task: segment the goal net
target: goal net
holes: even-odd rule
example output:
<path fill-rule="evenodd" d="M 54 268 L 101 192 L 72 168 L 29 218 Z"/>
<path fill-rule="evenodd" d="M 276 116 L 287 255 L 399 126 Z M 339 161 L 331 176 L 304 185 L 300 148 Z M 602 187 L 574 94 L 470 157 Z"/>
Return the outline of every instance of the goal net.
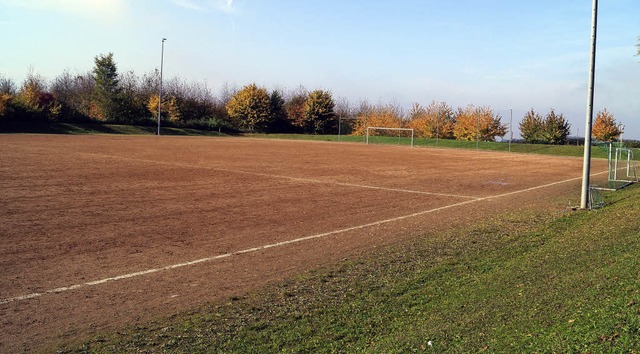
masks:
<path fill-rule="evenodd" d="M 610 152 L 609 161 L 609 181 L 618 184 L 622 187 L 632 183 L 638 182 L 638 175 L 636 162 L 633 149 L 626 148 L 612 147 Z"/>
<path fill-rule="evenodd" d="M 636 153 L 633 149 L 622 147 L 617 143 L 609 143 L 602 147 L 607 149 L 608 159 L 608 187 L 598 189 L 611 190 L 615 190 L 623 188 L 631 184 L 639 181 L 638 169 L 637 166 Z"/>
<path fill-rule="evenodd" d="M 377 127 L 367 127 L 366 132 L 366 144 L 389 144 L 414 146 L 414 129 L 408 128 L 399 128 Z"/>
<path fill-rule="evenodd" d="M 601 191 L 606 189 L 594 187 L 590 187 L 589 190 L 589 195 L 588 206 L 589 210 L 599 209 L 605 206 L 604 198 L 603 197 Z"/>

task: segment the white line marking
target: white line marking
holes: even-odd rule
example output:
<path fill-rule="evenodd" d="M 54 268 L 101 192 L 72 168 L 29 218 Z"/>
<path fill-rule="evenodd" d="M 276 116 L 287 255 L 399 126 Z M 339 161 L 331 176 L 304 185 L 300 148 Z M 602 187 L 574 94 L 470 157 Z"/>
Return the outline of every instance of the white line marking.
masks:
<path fill-rule="evenodd" d="M 251 248 L 234 252 L 195 260 L 163 267 L 150 269 L 132 273 L 102 279 L 79 284 L 47 290 L 42 292 L 13 297 L 0 300 L 0 305 L 18 301 L 22 301 L 31 299 L 54 293 L 60 293 L 90 286 L 94 286 L 113 281 L 117 281 L 173 269 L 189 266 L 201 263 L 213 261 L 233 256 L 256 252 L 268 249 L 297 243 L 366 228 L 402 220 L 448 209 L 473 203 L 488 200 L 495 199 L 553 186 L 578 180 L 583 177 L 581 177 L 555 182 L 497 195 L 469 200 L 440 207 L 401 216 L 342 229 L 275 243 Z M 609 171 L 593 174 L 600 175 Z"/>
<path fill-rule="evenodd" d="M 479 197 L 467 196 L 463 195 L 421 191 L 405 189 L 393 188 L 365 185 L 334 181 L 328 181 L 305 178 L 291 177 L 282 175 L 264 174 L 265 173 L 248 172 L 236 170 L 224 170 L 224 171 L 248 174 L 275 178 L 288 179 L 294 181 L 307 182 L 311 183 L 332 184 L 342 186 L 388 191 L 397 192 L 419 194 L 450 197 L 468 199 L 479 199 Z"/>
<path fill-rule="evenodd" d="M 288 180 L 298 182 L 336 185 L 350 187 L 370 189 L 406 193 L 428 195 L 478 200 L 479 197 L 470 196 L 455 194 L 422 191 L 406 189 L 375 186 L 327 180 L 323 180 L 301 177 L 297 177 L 240 170 L 198 165 L 194 165 L 182 163 L 168 162 L 129 157 L 111 155 L 96 153 L 82 153 L 88 155 L 105 157 L 109 158 L 166 165 L 193 168 L 199 168 L 222 172 L 234 173 Z"/>

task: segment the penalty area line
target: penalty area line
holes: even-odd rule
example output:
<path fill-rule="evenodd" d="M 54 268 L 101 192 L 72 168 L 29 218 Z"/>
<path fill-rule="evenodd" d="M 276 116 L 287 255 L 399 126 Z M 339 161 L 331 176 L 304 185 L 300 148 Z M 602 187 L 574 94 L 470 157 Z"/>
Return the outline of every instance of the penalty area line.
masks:
<path fill-rule="evenodd" d="M 269 249 L 321 238 L 376 226 L 407 219 L 461 206 L 478 202 L 500 198 L 575 181 L 583 177 L 578 177 L 533 187 L 492 196 L 484 197 L 460 202 L 396 217 L 327 232 L 294 239 L 260 246 L 210 257 L 195 260 L 126 274 L 68 286 L 4 299 L 0 300 L 0 305 L 37 298 L 46 295 L 66 292 L 86 287 L 95 286 L 114 281 L 118 281 L 165 271 L 218 260 L 234 256 L 257 252 Z M 592 175 L 597 175 L 609 172 L 608 171 L 598 173 Z"/>

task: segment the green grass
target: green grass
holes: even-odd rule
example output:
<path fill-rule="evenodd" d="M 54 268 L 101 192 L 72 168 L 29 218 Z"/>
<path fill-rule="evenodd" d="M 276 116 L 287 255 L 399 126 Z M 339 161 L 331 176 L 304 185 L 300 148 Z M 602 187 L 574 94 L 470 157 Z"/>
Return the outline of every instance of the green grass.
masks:
<path fill-rule="evenodd" d="M 157 126 L 139 126 L 127 125 L 105 124 L 71 123 L 17 122 L 0 121 L 0 133 L 25 133 L 48 134 L 109 134 L 132 135 L 155 135 L 157 132 Z M 205 136 L 212 136 L 225 135 L 217 132 L 186 128 L 161 127 L 161 135 Z"/>
<path fill-rule="evenodd" d="M 434 140 L 436 139 L 415 138 L 414 145 L 418 147 L 431 147 L 465 149 L 474 149 L 505 152 L 526 153 L 561 156 L 583 157 L 584 151 L 583 146 L 567 145 L 555 145 L 512 143 L 510 147 L 508 142 L 487 142 L 463 141 L 444 139 Z M 315 135 L 293 134 L 245 134 L 245 136 L 263 138 L 302 140 L 308 140 L 342 142 L 349 142 L 364 143 L 364 137 L 345 135 L 340 136 L 336 135 Z M 376 144 L 401 145 L 406 146 L 410 145 L 410 138 L 384 137 L 377 136 L 375 137 L 370 137 L 370 142 Z M 607 149 L 600 147 L 594 147 L 592 150 L 592 157 L 597 158 L 607 158 L 608 153 Z M 636 151 L 637 155 L 640 155 L 640 151 Z"/>
<path fill-rule="evenodd" d="M 0 133 L 27 133 L 50 134 L 111 134 L 134 135 L 154 135 L 157 131 L 157 126 L 143 126 L 104 124 L 69 123 L 26 122 L 4 121 L 0 120 Z M 432 139 L 416 138 L 414 144 L 418 147 L 431 147 L 465 149 L 474 149 L 496 151 L 541 154 L 548 155 L 582 157 L 584 153 L 583 147 L 570 145 L 550 145 L 514 143 L 510 145 L 504 142 L 487 142 L 463 141 L 443 139 L 438 140 Z M 295 134 L 244 134 L 241 136 L 262 138 L 319 141 L 347 142 L 364 143 L 364 137 L 347 135 L 317 135 Z M 161 135 L 208 136 L 228 135 L 212 131 L 184 128 L 161 127 Z M 405 145 L 410 145 L 410 138 L 384 137 L 370 137 L 370 142 L 374 144 Z M 592 158 L 607 158 L 607 150 L 596 146 L 592 151 Z M 640 150 L 636 149 L 636 156 L 640 156 Z"/>
<path fill-rule="evenodd" d="M 634 186 L 607 196 L 609 206 L 595 212 L 569 211 L 552 215 L 534 211 L 506 213 L 471 227 L 435 234 L 426 233 L 423 238 L 383 250 L 367 258 L 348 261 L 333 267 L 308 273 L 250 294 L 207 306 L 198 311 L 152 322 L 145 325 L 92 339 L 70 351 L 103 352 L 161 351 L 172 352 L 319 352 L 405 353 L 410 352 L 525 352 L 636 353 L 640 350 L 640 189 Z"/>

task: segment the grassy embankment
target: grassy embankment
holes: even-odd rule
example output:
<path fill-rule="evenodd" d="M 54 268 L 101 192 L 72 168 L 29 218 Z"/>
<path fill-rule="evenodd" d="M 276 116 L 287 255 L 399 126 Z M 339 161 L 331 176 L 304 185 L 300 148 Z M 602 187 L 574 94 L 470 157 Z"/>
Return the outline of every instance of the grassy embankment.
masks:
<path fill-rule="evenodd" d="M 508 142 L 485 142 L 463 141 L 443 139 L 435 140 L 437 139 L 415 138 L 414 145 L 418 147 L 431 147 L 465 149 L 473 149 L 497 151 L 501 151 L 505 152 L 509 151 L 517 153 L 529 153 L 560 156 L 567 156 L 582 157 L 584 153 L 583 146 L 567 145 L 556 145 L 513 143 L 509 146 Z M 286 134 L 254 134 L 247 136 L 265 138 L 307 140 L 351 142 L 364 143 L 364 137 L 360 136 L 316 135 Z M 375 137 L 370 137 L 370 143 L 377 144 L 401 145 L 410 146 L 410 138 L 384 137 L 377 136 Z M 592 156 L 595 158 L 607 158 L 608 150 L 603 147 L 597 147 L 592 149 Z"/>
<path fill-rule="evenodd" d="M 137 135 L 152 135 L 157 133 L 157 126 L 141 126 L 106 124 L 54 123 L 36 123 L 32 122 L 21 124 L 14 122 L 0 122 L 0 133 L 28 133 L 51 134 L 114 134 Z M 584 155 L 582 146 L 564 145 L 526 144 L 514 143 L 510 145 L 504 142 L 477 142 L 473 141 L 441 140 L 419 138 L 415 140 L 415 145 L 420 147 L 432 147 L 487 150 L 498 151 L 510 151 L 520 153 L 530 153 L 563 156 L 572 156 L 579 157 Z M 270 134 L 243 134 L 242 136 L 265 138 L 300 140 L 311 140 L 343 142 L 364 142 L 364 137 L 359 136 L 341 135 Z M 205 136 L 223 136 L 228 134 L 221 132 L 184 128 L 178 128 L 164 127 L 160 130 L 162 135 Z M 370 137 L 372 143 L 379 144 L 391 144 L 410 145 L 410 139 L 406 138 L 386 137 Z M 603 148 L 594 148 L 591 155 L 595 158 L 607 158 L 607 151 Z M 636 156 L 640 155 L 636 148 Z"/>
<path fill-rule="evenodd" d="M 536 211 L 503 214 L 479 224 L 438 234 L 425 233 L 424 238 L 376 252 L 371 256 L 302 275 L 296 278 L 220 304 L 211 304 L 193 313 L 183 314 L 91 340 L 73 350 L 102 352 L 161 351 L 184 352 L 374 352 L 382 353 L 435 352 L 632 352 L 640 350 L 640 189 L 634 186 L 606 196 L 610 205 L 598 211 L 559 212 L 552 215 Z"/>
<path fill-rule="evenodd" d="M 30 122 L 26 123 L 10 122 L 4 122 L 0 121 L 0 133 L 21 133 L 44 134 L 107 134 L 130 135 L 153 135 L 157 133 L 157 126 L 140 126 L 128 125 L 106 124 L 57 123 L 38 123 Z M 210 131 L 186 128 L 161 127 L 161 135 L 200 136 L 211 136 L 226 135 L 215 131 Z"/>

